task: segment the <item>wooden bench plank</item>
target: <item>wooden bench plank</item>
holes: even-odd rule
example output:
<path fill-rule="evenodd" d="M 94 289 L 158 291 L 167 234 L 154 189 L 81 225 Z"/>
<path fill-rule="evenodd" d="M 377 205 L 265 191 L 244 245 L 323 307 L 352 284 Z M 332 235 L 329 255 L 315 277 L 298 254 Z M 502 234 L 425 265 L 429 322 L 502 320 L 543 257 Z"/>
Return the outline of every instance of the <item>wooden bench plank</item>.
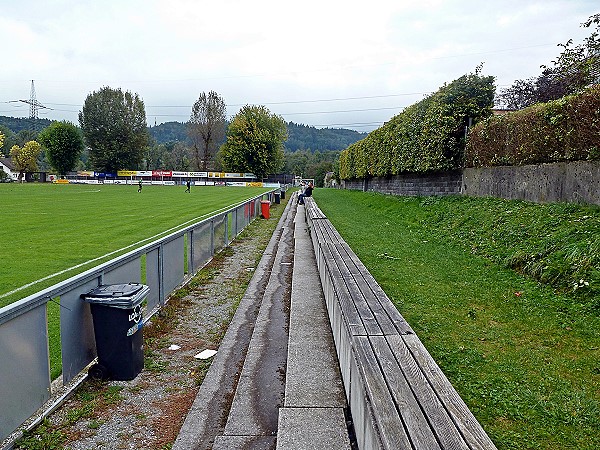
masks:
<path fill-rule="evenodd" d="M 371 339 L 374 347 L 384 349 L 389 348 L 400 369 L 419 402 L 421 408 L 427 417 L 427 421 L 432 428 L 443 449 L 460 450 L 468 450 L 469 448 L 441 401 L 423 373 L 421 368 L 408 349 L 401 336 L 387 336 L 384 343 L 381 338 L 375 337 Z M 393 372 L 385 371 L 385 375 L 388 380 L 396 376 Z M 394 397 L 398 395 L 392 390 Z M 383 353 L 389 358 L 389 354 Z M 448 389 L 453 389 L 450 385 Z"/>
<path fill-rule="evenodd" d="M 400 335 L 415 334 L 412 328 L 404 318 L 380 286 L 372 276 L 364 278 L 374 296 L 381 305 L 394 324 Z"/>
<path fill-rule="evenodd" d="M 375 364 L 379 364 L 381 368 L 381 375 L 388 387 L 389 391 L 384 393 L 394 399 L 395 404 L 413 445 L 417 449 L 437 449 L 441 448 L 419 404 L 424 400 L 413 392 L 414 386 L 410 385 L 411 379 L 407 380 L 394 355 L 391 350 L 385 337 L 369 337 L 376 359 Z M 409 365 L 414 369 L 418 369 L 414 362 L 402 361 L 402 364 Z M 431 397 L 436 397 L 432 392 Z"/>
<path fill-rule="evenodd" d="M 383 332 L 374 314 L 356 281 L 356 277 L 348 271 L 348 267 L 344 260 L 345 255 L 340 254 L 335 244 L 325 244 L 328 248 L 333 258 L 332 264 L 336 266 L 340 273 L 341 277 L 341 282 L 343 282 L 349 295 L 348 300 L 354 303 L 356 309 L 362 320 L 366 334 L 381 335 Z"/>
<path fill-rule="evenodd" d="M 361 448 L 471 450 L 492 450 L 496 448 L 406 321 L 364 265 L 317 206 L 312 198 L 307 203 L 307 216 L 326 300 L 347 396 L 355 421 L 356 434 Z"/>
<path fill-rule="evenodd" d="M 383 306 L 391 303 L 386 295 L 383 302 L 376 296 L 372 293 L 368 280 L 374 281 L 373 277 L 362 263 L 357 264 L 356 260 L 348 255 L 349 248 L 347 246 L 337 245 L 336 248 L 340 253 L 343 252 L 349 256 L 340 256 L 346 265 L 353 265 L 354 280 L 361 295 L 365 301 L 379 325 L 383 334 L 397 334 L 401 331 L 406 332 L 408 325 L 395 308 L 386 308 Z"/>
<path fill-rule="evenodd" d="M 306 197 L 304 200 L 307 213 L 307 217 L 311 219 L 327 218 L 324 214 L 320 209 L 312 197 Z"/>
<path fill-rule="evenodd" d="M 328 247 L 324 246 L 321 249 L 325 257 L 325 261 L 328 272 L 325 276 L 329 276 L 336 296 L 338 304 L 351 335 L 365 335 L 366 333 L 362 320 L 353 302 L 347 301 L 350 295 L 342 276 Z"/>
<path fill-rule="evenodd" d="M 384 334 L 413 334 L 415 333 L 370 273 L 346 243 L 343 245 L 337 245 L 336 248 L 340 254 L 343 250 L 349 257 L 343 258 L 346 264 L 352 264 L 357 268 L 353 271 L 356 273 L 355 280 L 366 299 Z"/>
<path fill-rule="evenodd" d="M 353 347 L 356 352 L 356 360 L 361 378 L 360 380 L 352 380 L 352 384 L 361 383 L 368 399 L 366 407 L 374 409 L 374 411 L 365 411 L 366 414 L 373 414 L 376 420 L 374 426 L 378 432 L 384 449 L 413 449 L 408 435 L 381 373 L 377 360 L 367 336 L 358 336 L 353 339 Z"/>
<path fill-rule="evenodd" d="M 478 450 L 485 450 L 496 449 L 494 444 L 478 422 L 462 399 L 435 362 L 420 340 L 416 335 L 403 336 L 404 341 L 414 357 L 418 362 L 429 382 L 435 390 L 454 421 L 457 425 L 471 449 Z"/>

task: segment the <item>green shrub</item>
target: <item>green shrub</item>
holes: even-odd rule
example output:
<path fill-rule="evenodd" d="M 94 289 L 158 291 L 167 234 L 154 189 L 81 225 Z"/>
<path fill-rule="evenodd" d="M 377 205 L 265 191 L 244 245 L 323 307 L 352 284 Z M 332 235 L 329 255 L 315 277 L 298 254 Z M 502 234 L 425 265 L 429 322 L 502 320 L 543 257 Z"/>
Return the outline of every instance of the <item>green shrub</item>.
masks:
<path fill-rule="evenodd" d="M 406 172 L 430 172 L 460 168 L 462 164 L 465 142 L 465 129 L 470 120 L 475 123 L 491 114 L 494 94 L 494 77 L 481 77 L 478 68 L 474 74 L 465 75 L 440 89 L 435 93 L 421 101 L 407 108 L 384 125 L 371 133 L 364 139 L 349 146 L 340 156 L 340 178 L 347 179 L 395 175 Z"/>
<path fill-rule="evenodd" d="M 470 130 L 465 153 L 465 167 L 480 167 L 506 165 L 520 165 L 582 160 L 600 160 L 600 153 L 598 149 L 598 137 L 600 133 L 600 85 L 596 85 L 579 94 L 564 97 L 547 103 L 537 104 L 522 110 L 499 116 L 492 116 L 479 123 Z"/>

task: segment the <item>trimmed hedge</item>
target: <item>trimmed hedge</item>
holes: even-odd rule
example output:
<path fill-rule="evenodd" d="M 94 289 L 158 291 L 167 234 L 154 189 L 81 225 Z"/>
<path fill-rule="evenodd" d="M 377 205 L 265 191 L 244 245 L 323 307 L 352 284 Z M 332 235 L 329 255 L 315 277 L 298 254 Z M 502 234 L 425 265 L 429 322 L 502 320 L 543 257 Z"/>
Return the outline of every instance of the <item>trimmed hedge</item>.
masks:
<path fill-rule="evenodd" d="M 507 165 L 520 165 L 582 160 L 600 160 L 600 85 L 596 85 L 580 94 L 568 96 L 547 103 L 537 104 L 522 110 L 498 116 L 491 116 L 470 129 L 465 154 L 465 167 L 481 167 Z"/>
<path fill-rule="evenodd" d="M 465 144 L 465 129 L 470 119 L 475 123 L 491 115 L 495 89 L 493 76 L 483 77 L 477 73 L 465 75 L 439 89 L 436 93 L 409 107 L 363 139 L 349 146 L 340 156 L 340 179 L 351 179 L 395 175 L 408 172 L 424 173 L 457 169 L 462 167 L 463 156 Z"/>

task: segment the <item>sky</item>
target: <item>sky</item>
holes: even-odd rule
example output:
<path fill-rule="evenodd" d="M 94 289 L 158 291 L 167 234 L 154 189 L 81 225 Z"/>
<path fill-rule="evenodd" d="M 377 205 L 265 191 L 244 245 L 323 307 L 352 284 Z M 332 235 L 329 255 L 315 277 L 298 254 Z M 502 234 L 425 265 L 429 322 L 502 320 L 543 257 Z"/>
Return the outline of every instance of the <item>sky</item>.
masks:
<path fill-rule="evenodd" d="M 202 92 L 216 91 L 225 101 L 229 119 L 244 105 L 262 105 L 291 122 L 314 126 L 372 131 L 398 113 L 483 63 L 482 74 L 495 76 L 497 90 L 510 86 L 516 80 L 539 76 L 541 64 L 549 64 L 562 52 L 557 45 L 572 39 L 577 45 L 593 31 L 579 25 L 600 10 L 599 0 L 361 0 L 307 0 L 291 2 L 284 0 L 100 0 L 0 0 L 0 116 L 29 117 L 29 105 L 19 100 L 29 100 L 33 79 L 37 101 L 47 108 L 39 108 L 39 117 L 78 123 L 78 114 L 88 94 L 107 86 L 139 94 L 145 105 L 148 125 L 189 120 L 192 106 Z"/>

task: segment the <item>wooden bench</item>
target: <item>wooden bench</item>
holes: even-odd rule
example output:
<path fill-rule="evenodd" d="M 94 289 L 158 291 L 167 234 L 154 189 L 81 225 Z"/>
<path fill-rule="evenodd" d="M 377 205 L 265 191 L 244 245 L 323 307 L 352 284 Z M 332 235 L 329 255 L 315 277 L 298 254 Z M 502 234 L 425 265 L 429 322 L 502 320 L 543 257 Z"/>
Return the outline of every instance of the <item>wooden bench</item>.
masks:
<path fill-rule="evenodd" d="M 361 449 L 496 449 L 492 442 L 414 332 L 372 276 L 318 207 L 313 198 L 305 198 L 306 214 L 325 297 L 346 394 L 353 419 L 358 443 Z"/>

